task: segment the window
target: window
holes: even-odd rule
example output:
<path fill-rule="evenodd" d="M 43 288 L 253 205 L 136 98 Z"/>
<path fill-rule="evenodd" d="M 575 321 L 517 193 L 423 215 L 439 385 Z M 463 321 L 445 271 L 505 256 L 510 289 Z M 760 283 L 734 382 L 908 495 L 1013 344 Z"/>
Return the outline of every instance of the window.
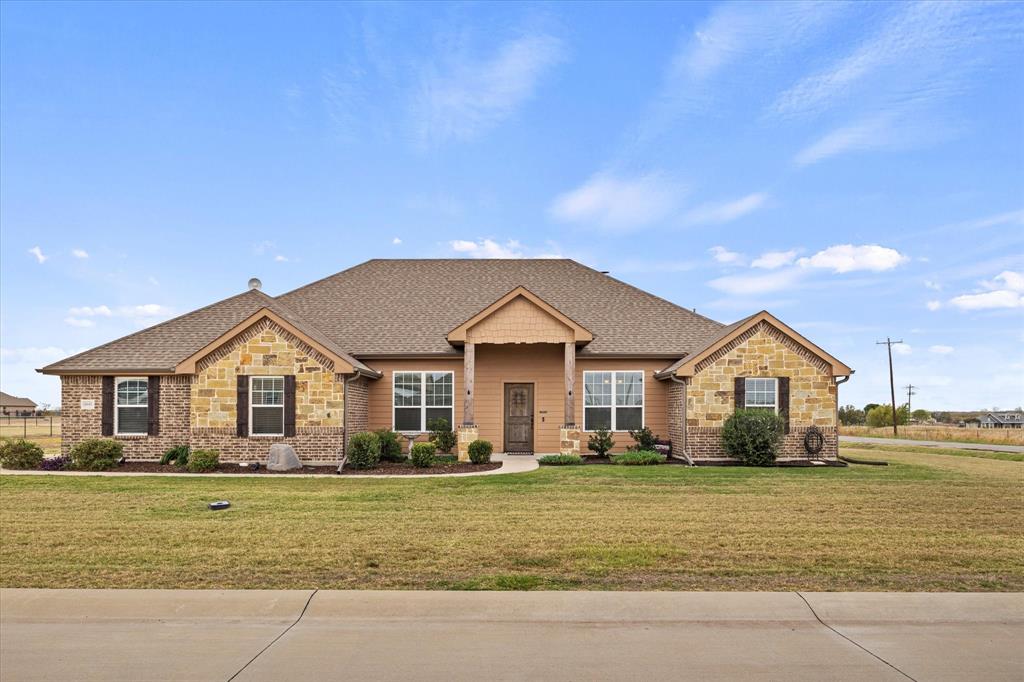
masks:
<path fill-rule="evenodd" d="M 745 408 L 768 409 L 777 412 L 778 404 L 777 378 L 745 378 Z"/>
<path fill-rule="evenodd" d="M 644 420 L 643 407 L 643 371 L 584 371 L 584 431 L 603 429 L 614 431 L 634 430 L 642 428 Z"/>
<path fill-rule="evenodd" d="M 149 415 L 148 400 L 148 380 L 144 378 L 118 378 L 116 384 L 115 435 L 146 435 L 148 431 L 148 419 Z"/>
<path fill-rule="evenodd" d="M 260 436 L 284 436 L 284 377 L 272 377 L 252 376 L 250 380 L 250 434 Z"/>
<path fill-rule="evenodd" d="M 393 376 L 393 421 L 395 431 L 414 432 L 426 432 L 434 419 L 445 419 L 450 427 L 454 429 L 454 372 L 395 372 Z"/>

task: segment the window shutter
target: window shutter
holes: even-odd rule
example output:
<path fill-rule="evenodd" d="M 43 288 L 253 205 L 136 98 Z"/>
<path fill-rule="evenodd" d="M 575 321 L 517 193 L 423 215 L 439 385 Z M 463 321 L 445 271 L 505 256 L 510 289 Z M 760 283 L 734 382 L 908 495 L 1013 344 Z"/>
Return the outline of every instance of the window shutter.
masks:
<path fill-rule="evenodd" d="M 734 382 L 734 387 L 735 409 L 743 409 L 745 406 L 745 377 L 735 377 Z"/>
<path fill-rule="evenodd" d="M 101 434 L 104 436 L 114 436 L 114 411 L 115 407 L 114 382 L 114 376 L 102 376 L 101 413 Z"/>
<path fill-rule="evenodd" d="M 248 437 L 249 433 L 249 377 L 245 375 L 237 375 L 236 418 L 236 435 L 239 437 Z"/>
<path fill-rule="evenodd" d="M 296 376 L 287 374 L 284 378 L 284 436 L 289 437 L 295 436 L 296 432 Z"/>
<path fill-rule="evenodd" d="M 790 403 L 790 377 L 778 377 L 778 401 L 779 412 L 784 420 L 784 432 L 788 434 L 790 431 L 790 417 L 789 413 Z"/>
<path fill-rule="evenodd" d="M 149 376 L 147 382 L 148 410 L 148 436 L 159 436 L 159 414 L 160 392 L 160 376 Z"/>

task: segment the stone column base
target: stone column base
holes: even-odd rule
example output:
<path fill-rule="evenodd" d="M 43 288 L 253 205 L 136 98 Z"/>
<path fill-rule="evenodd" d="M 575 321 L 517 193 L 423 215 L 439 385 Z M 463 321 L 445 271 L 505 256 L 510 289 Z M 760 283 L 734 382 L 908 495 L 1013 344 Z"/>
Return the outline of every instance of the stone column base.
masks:
<path fill-rule="evenodd" d="M 469 461 L 469 457 L 468 448 L 471 443 L 479 438 L 479 431 L 477 425 L 461 425 L 457 427 L 457 446 L 458 460 L 465 462 Z"/>
<path fill-rule="evenodd" d="M 579 455 L 581 451 L 580 446 L 581 446 L 582 432 L 578 426 L 574 425 L 565 425 L 560 428 L 560 455 L 572 454 Z"/>

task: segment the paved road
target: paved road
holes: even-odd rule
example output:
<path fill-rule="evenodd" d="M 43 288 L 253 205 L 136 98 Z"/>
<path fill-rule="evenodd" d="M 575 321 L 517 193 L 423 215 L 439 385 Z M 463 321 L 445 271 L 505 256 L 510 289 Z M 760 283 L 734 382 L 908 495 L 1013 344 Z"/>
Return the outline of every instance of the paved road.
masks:
<path fill-rule="evenodd" d="M 870 437 L 852 436 L 841 435 L 839 438 L 840 442 L 859 443 L 869 443 L 889 445 L 896 445 L 917 446 L 958 449 L 1020 453 L 1024 453 L 1024 446 L 978 443 L 949 442 Z"/>
<path fill-rule="evenodd" d="M 0 590 L 0 676 L 5 680 L 201 680 L 276 681 L 332 679 L 511 680 L 732 679 L 797 680 L 1016 680 L 1024 678 L 1024 594 L 494 592 L 9 590 Z"/>

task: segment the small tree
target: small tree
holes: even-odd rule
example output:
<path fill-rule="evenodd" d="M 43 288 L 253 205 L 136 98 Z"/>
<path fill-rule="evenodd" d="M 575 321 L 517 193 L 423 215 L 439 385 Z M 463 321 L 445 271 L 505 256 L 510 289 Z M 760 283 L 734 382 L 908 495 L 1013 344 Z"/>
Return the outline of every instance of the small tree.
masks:
<path fill-rule="evenodd" d="M 839 409 L 839 419 L 841 424 L 846 426 L 859 425 L 863 425 L 866 420 L 866 415 L 864 411 L 855 407 L 854 405 L 847 405 Z"/>
<path fill-rule="evenodd" d="M 914 420 L 921 422 L 926 421 L 932 418 L 932 414 L 927 410 L 922 409 L 918 409 L 913 411 L 911 415 Z"/>
<path fill-rule="evenodd" d="M 867 414 L 867 425 L 873 427 L 883 427 L 892 426 L 893 422 L 892 417 L 892 407 L 889 405 L 879 405 L 872 408 Z M 897 408 L 897 425 L 902 425 L 906 424 L 909 418 L 909 410 L 905 404 Z"/>
<path fill-rule="evenodd" d="M 641 451 L 653 451 L 659 438 L 649 427 L 643 425 L 642 429 L 629 431 L 629 435 L 633 438 L 636 443 L 636 450 Z"/>
<path fill-rule="evenodd" d="M 864 406 L 863 411 L 866 415 L 874 408 L 879 406 L 879 404 L 873 403 L 869 403 Z"/>
<path fill-rule="evenodd" d="M 451 427 L 446 419 L 439 418 L 428 421 L 428 428 L 431 431 L 429 440 L 433 443 L 437 451 L 445 454 L 450 453 L 457 442 L 456 434 L 452 431 Z"/>
<path fill-rule="evenodd" d="M 614 447 L 615 443 L 610 432 L 605 429 L 598 429 L 591 434 L 588 440 L 588 449 L 594 452 L 599 456 L 604 456 Z"/>
<path fill-rule="evenodd" d="M 746 464 L 754 466 L 768 466 L 774 463 L 784 435 L 785 423 L 784 418 L 770 410 L 758 409 L 742 409 L 737 411 L 725 421 L 721 434 L 723 447 L 728 454 L 741 460 Z"/>

